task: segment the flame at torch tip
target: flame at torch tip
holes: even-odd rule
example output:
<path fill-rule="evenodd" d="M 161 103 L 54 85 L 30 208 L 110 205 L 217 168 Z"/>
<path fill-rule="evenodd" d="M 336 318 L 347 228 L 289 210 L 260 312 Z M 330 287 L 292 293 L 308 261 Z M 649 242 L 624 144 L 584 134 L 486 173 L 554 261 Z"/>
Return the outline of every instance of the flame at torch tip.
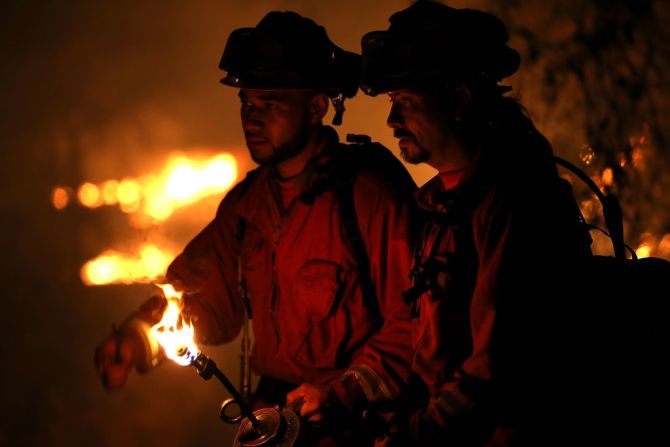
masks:
<path fill-rule="evenodd" d="M 161 288 L 166 299 L 170 300 L 171 299 L 176 299 L 178 300 L 182 298 L 183 292 L 177 291 L 175 290 L 173 285 L 168 283 L 164 284 L 157 284 L 158 287 Z"/>
<path fill-rule="evenodd" d="M 167 302 L 161 321 L 151 328 L 151 333 L 158 342 L 163 348 L 167 357 L 184 367 L 193 364 L 199 352 L 194 340 L 194 329 L 192 324 L 184 318 L 181 312 L 183 307 L 182 292 L 176 291 L 172 284 L 157 284 L 162 289 Z"/>

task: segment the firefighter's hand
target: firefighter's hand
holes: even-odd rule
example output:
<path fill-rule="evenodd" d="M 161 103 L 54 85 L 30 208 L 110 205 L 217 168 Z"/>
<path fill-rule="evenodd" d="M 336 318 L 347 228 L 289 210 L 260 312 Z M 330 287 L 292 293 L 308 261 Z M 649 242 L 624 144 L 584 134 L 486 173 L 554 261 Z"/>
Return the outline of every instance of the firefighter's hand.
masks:
<path fill-rule="evenodd" d="M 294 390 L 287 394 L 287 404 L 302 400 L 302 405 L 300 408 L 300 416 L 311 422 L 318 422 L 323 420 L 326 412 L 330 405 L 328 401 L 328 386 L 322 385 L 315 385 L 304 383 Z"/>
<path fill-rule="evenodd" d="M 106 389 L 111 390 L 121 388 L 125 383 L 129 373 L 135 362 L 135 352 L 136 348 L 131 338 L 122 335 L 113 327 L 112 334 L 97 347 L 95 354 L 95 363 L 98 375 L 101 379 Z"/>
<path fill-rule="evenodd" d="M 409 445 L 435 445 L 437 441 L 439 433 L 443 429 L 427 409 L 422 409 L 413 414 L 408 420 L 404 420 L 395 413 L 390 413 L 378 415 L 377 425 L 386 425 L 382 435 L 375 440 L 374 447 L 401 447 Z"/>
<path fill-rule="evenodd" d="M 374 432 L 383 433 L 375 439 L 374 447 L 399 447 L 412 445 L 409 435 L 408 423 L 396 412 L 375 413 L 371 412 L 365 412 L 365 421 L 374 428 Z"/>

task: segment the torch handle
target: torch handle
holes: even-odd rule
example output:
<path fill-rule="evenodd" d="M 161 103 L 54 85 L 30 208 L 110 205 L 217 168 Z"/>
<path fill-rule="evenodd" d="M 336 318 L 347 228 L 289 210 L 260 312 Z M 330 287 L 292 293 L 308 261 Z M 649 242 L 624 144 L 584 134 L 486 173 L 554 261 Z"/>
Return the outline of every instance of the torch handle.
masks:
<path fill-rule="evenodd" d="M 246 404 L 246 401 L 236 388 L 216 365 L 215 362 L 203 354 L 199 354 L 196 359 L 194 365 L 202 377 L 207 381 L 213 374 L 222 383 L 237 403 L 240 408 L 240 412 L 244 417 L 248 418 L 254 428 L 258 428 L 260 423 Z"/>

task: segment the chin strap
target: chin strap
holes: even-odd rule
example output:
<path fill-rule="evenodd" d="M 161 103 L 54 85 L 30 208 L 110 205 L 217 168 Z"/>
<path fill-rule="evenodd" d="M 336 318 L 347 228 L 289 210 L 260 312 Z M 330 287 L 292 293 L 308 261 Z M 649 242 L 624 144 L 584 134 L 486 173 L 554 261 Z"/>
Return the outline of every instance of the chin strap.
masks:
<path fill-rule="evenodd" d="M 344 111 L 345 111 L 344 102 L 345 98 L 343 93 L 339 92 L 336 96 L 332 97 L 331 98 L 332 103 L 335 110 L 335 114 L 331 124 L 335 125 L 341 125 Z"/>

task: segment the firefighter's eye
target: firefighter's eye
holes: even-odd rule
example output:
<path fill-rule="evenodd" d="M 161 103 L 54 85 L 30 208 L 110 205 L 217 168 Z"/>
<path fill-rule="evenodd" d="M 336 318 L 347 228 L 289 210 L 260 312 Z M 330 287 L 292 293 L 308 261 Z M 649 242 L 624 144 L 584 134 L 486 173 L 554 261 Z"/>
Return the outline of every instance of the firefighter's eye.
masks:
<path fill-rule="evenodd" d="M 410 97 L 406 95 L 397 95 L 393 96 L 389 96 L 389 98 L 390 102 L 394 104 L 405 105 L 411 104 L 412 101 Z"/>
<path fill-rule="evenodd" d="M 268 111 L 276 110 L 278 107 L 279 106 L 275 103 L 265 103 L 264 108 Z"/>

